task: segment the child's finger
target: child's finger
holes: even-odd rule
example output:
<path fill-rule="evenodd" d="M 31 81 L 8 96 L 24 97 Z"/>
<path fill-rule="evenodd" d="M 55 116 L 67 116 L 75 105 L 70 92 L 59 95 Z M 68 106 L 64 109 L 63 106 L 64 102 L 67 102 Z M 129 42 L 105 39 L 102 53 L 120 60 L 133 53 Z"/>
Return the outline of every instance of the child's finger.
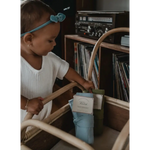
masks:
<path fill-rule="evenodd" d="M 92 85 L 93 90 L 95 87 L 93 81 L 89 81 L 89 83 L 93 84 Z"/>

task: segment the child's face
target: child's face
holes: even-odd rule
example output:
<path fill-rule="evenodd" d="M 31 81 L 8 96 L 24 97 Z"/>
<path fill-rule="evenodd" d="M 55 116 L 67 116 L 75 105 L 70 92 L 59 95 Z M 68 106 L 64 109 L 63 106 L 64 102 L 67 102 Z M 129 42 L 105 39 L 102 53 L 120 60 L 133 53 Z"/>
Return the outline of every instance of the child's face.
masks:
<path fill-rule="evenodd" d="M 48 52 L 52 51 L 54 47 L 56 44 L 55 39 L 58 35 L 60 30 L 60 23 L 52 23 L 48 25 L 33 33 L 34 37 L 33 35 L 32 42 L 32 52 L 40 56 L 47 55 L 48 53 Z"/>

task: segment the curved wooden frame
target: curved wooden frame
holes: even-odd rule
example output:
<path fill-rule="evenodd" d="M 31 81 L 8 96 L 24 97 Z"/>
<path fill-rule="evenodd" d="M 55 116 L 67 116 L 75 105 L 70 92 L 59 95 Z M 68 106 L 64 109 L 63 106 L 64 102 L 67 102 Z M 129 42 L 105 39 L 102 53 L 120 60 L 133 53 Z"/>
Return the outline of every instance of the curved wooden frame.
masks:
<path fill-rule="evenodd" d="M 54 99 L 67 91 L 76 86 L 82 89 L 82 88 L 78 83 L 74 82 L 71 83 L 67 85 L 62 88 L 61 88 L 53 93 L 51 94 L 41 102 L 43 102 L 43 106 L 44 105 L 50 101 Z M 34 114 L 28 112 L 24 119 L 24 121 L 25 121 L 32 118 L 34 115 Z M 24 141 L 26 129 L 25 127 L 23 131 L 22 129 L 21 136 L 21 141 Z"/>
<path fill-rule="evenodd" d="M 47 124 L 47 123 L 37 120 L 32 120 L 30 119 L 34 116 L 32 115 L 34 114 L 28 113 L 24 119 L 24 120 L 21 125 L 21 139 L 23 142 L 25 135 L 26 127 L 29 126 L 34 126 L 39 128 L 47 132 L 56 136 L 61 139 L 62 139 L 71 144 L 81 149 L 89 150 L 93 150 L 93 148 L 84 142 L 73 136 L 57 128 Z M 91 80 L 92 72 L 95 56 L 99 47 L 104 39 L 111 34 L 119 32 L 129 32 L 129 28 L 116 28 L 109 31 L 99 38 L 94 47 L 92 52 L 91 57 L 89 64 L 88 76 L 88 80 Z M 74 82 L 71 83 L 67 85 L 55 92 L 50 95 L 42 101 L 44 105 L 45 104 L 48 103 L 48 102 L 64 93 L 65 92 L 74 87 L 77 86 L 81 88 L 81 87 L 78 83 Z M 118 143 L 119 140 L 122 139 L 122 135 L 124 135 L 124 131 L 127 131 L 128 128 L 127 127 L 129 123 L 127 123 L 127 124 L 123 129 L 123 133 L 120 135 L 118 137 L 113 148 L 114 149 L 119 146 L 122 147 Z M 29 148 L 24 145 L 21 145 L 22 149 L 25 150 L 29 150 Z"/>
<path fill-rule="evenodd" d="M 61 88 L 53 93 L 51 94 L 46 98 L 42 101 L 43 105 L 47 104 L 49 102 L 59 96 L 72 88 L 76 86 L 80 86 L 78 83 L 74 82 L 71 83 L 67 85 L 62 88 Z M 24 119 L 24 121 L 30 119 L 35 115 L 33 114 L 28 112 Z"/>
<path fill-rule="evenodd" d="M 118 136 L 113 146 L 112 150 L 118 150 L 116 149 L 121 150 L 124 146 L 126 141 L 129 135 L 129 119 L 127 122 Z M 129 143 L 126 148 L 127 149 L 129 149 Z"/>
<path fill-rule="evenodd" d="M 98 49 L 105 38 L 110 35 L 118 32 L 129 32 L 129 28 L 125 27 L 121 27 L 119 28 L 115 28 L 111 30 L 110 30 L 101 36 L 96 43 L 93 49 L 90 60 L 89 64 L 88 75 L 88 79 L 91 80 L 93 66 L 95 57 L 96 54 Z"/>
<path fill-rule="evenodd" d="M 28 120 L 27 120 L 23 122 L 22 121 L 21 127 L 21 131 L 28 126 L 34 126 L 43 130 L 63 140 L 67 142 L 80 149 L 85 150 L 94 150 L 90 145 L 86 143 L 72 135 L 65 132 L 53 126 L 38 120 L 34 120 L 30 119 Z"/>

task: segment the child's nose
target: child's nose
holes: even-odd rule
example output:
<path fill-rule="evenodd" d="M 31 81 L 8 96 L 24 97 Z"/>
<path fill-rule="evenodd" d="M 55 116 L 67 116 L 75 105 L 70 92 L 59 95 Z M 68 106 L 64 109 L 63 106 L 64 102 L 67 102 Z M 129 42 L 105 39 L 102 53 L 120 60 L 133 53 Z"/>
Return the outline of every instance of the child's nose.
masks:
<path fill-rule="evenodd" d="M 56 42 L 54 40 L 53 45 L 54 46 L 56 46 Z"/>

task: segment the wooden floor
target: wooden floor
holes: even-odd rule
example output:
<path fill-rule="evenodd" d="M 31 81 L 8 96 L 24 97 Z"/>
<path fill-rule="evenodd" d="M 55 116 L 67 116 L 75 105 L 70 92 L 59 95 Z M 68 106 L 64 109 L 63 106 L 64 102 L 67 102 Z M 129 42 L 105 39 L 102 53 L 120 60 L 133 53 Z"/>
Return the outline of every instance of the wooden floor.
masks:
<path fill-rule="evenodd" d="M 94 144 L 90 146 L 92 147 L 96 150 L 111 150 L 114 144 L 114 143 L 120 132 L 117 131 L 110 128 L 106 126 L 104 126 L 103 133 L 102 135 L 98 136 L 97 135 L 94 139 Z M 68 143 L 61 140 L 61 141 L 56 144 L 51 150 L 79 150 L 79 149 L 69 144 Z M 71 131 L 71 134 L 74 134 L 74 131 Z"/>

